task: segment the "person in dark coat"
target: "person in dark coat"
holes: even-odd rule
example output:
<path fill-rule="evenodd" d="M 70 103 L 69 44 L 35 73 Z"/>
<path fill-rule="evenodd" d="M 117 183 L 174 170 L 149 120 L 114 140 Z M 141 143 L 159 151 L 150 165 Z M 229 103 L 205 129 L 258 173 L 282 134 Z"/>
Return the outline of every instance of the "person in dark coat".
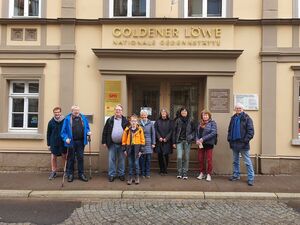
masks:
<path fill-rule="evenodd" d="M 129 124 L 128 120 L 123 115 L 123 107 L 120 103 L 115 106 L 115 115 L 108 118 L 103 129 L 102 138 L 102 143 L 104 147 L 108 149 L 108 178 L 109 182 L 113 182 L 117 175 L 121 181 L 125 181 L 125 159 L 122 148 L 122 136 L 125 129 Z"/>
<path fill-rule="evenodd" d="M 169 156 L 172 152 L 172 142 L 173 126 L 173 122 L 174 121 L 170 120 L 169 115 L 166 109 L 161 109 L 159 119 L 155 122 L 154 127 L 155 125 L 156 141 L 156 148 L 155 148 L 158 155 L 158 159 L 160 171 L 160 173 L 162 176 L 168 173 L 167 171 L 168 167 L 169 160 Z"/>
<path fill-rule="evenodd" d="M 65 148 L 64 143 L 61 137 L 61 131 L 64 120 L 64 116 L 61 113 L 61 108 L 56 106 L 53 110 L 53 114 L 54 114 L 53 118 L 48 122 L 47 133 L 47 144 L 48 148 L 51 152 L 51 172 L 49 176 L 49 180 L 50 180 L 54 179 L 57 175 L 57 157 L 62 156 L 62 161 L 63 165 L 65 164 L 66 156 L 67 149 Z"/>
<path fill-rule="evenodd" d="M 254 172 L 252 162 L 250 158 L 250 146 L 249 141 L 253 138 L 254 134 L 254 129 L 253 122 L 249 115 L 244 112 L 244 106 L 238 102 L 235 107 L 235 114 L 231 118 L 230 123 L 228 129 L 228 134 L 227 139 L 229 143 L 233 153 L 233 175 L 228 179 L 231 181 L 235 181 L 240 179 L 240 164 L 239 155 L 241 154 L 247 169 L 248 179 L 248 183 L 249 187 L 254 185 Z"/>
<path fill-rule="evenodd" d="M 196 134 L 196 144 L 199 146 L 198 151 L 198 158 L 200 165 L 200 173 L 197 179 L 201 180 L 205 178 L 205 176 L 207 181 L 211 181 L 211 176 L 213 167 L 212 164 L 212 158 L 214 145 L 216 144 L 217 140 L 217 126 L 216 121 L 212 120 L 212 116 L 210 112 L 205 110 L 201 112 L 201 120 L 197 129 Z"/>
<path fill-rule="evenodd" d="M 187 180 L 188 178 L 189 162 L 191 143 L 194 141 L 195 137 L 195 125 L 191 119 L 188 111 L 187 108 L 183 107 L 179 110 L 179 116 L 174 122 L 174 131 L 173 133 L 174 147 L 177 151 L 177 178 Z M 184 159 L 183 157 L 184 154 Z"/>

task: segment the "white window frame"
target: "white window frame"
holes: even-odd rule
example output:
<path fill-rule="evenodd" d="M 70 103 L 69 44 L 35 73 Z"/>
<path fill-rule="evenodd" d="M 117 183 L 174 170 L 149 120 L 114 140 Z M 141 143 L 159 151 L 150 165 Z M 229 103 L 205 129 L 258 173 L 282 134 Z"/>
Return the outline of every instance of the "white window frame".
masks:
<path fill-rule="evenodd" d="M 26 17 L 33 18 L 41 18 L 41 8 L 42 0 L 39 0 L 39 11 L 38 16 L 30 16 L 28 15 L 29 11 L 28 13 L 29 6 L 28 8 L 29 2 L 29 0 L 24 0 L 24 15 L 22 16 L 14 16 L 14 0 L 9 0 L 9 17 L 12 18 L 22 18 Z"/>
<path fill-rule="evenodd" d="M 150 16 L 150 0 L 146 0 L 146 16 L 132 16 L 132 0 L 127 0 L 127 16 L 115 16 L 113 15 L 114 11 L 114 0 L 109 0 L 109 17 L 112 18 L 149 18 Z"/>
<path fill-rule="evenodd" d="M 38 99 L 39 101 L 39 92 L 37 93 L 29 93 L 29 84 L 34 83 L 38 83 L 39 85 L 39 81 L 33 80 L 25 80 L 27 81 L 21 80 L 17 80 L 13 81 L 10 81 L 9 88 L 9 112 L 8 127 L 10 132 L 31 132 L 37 133 L 38 131 L 38 127 L 34 128 L 28 127 L 28 114 L 30 114 L 30 112 L 28 112 L 29 104 L 29 99 Z M 15 98 L 24 98 L 24 108 L 23 127 L 12 127 L 12 117 L 13 111 L 12 113 L 13 105 L 13 99 Z M 16 83 L 24 83 L 25 85 L 24 89 L 24 93 L 13 93 L 13 84 Z M 38 121 L 40 119 L 39 116 L 39 112 L 37 112 L 38 117 Z M 39 91 L 40 89 L 40 84 L 39 86 Z"/>
<path fill-rule="evenodd" d="M 209 17 L 207 15 L 207 0 L 203 0 L 202 5 L 203 13 L 202 17 L 196 17 L 188 16 L 188 0 L 184 0 L 184 17 L 187 18 L 222 18 L 226 17 L 226 6 L 227 0 L 222 0 L 222 11 L 221 16 Z"/>

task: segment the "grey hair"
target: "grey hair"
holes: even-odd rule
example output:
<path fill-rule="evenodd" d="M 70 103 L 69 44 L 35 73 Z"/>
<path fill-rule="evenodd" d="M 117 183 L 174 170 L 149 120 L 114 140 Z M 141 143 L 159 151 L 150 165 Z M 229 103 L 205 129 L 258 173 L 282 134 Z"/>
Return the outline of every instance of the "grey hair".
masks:
<path fill-rule="evenodd" d="M 244 109 L 244 105 L 241 103 L 236 103 L 235 105 L 235 109 L 238 108 Z"/>
<path fill-rule="evenodd" d="M 73 105 L 71 108 L 71 112 L 72 111 L 75 109 L 81 110 L 79 109 L 81 108 L 77 105 Z"/>
<path fill-rule="evenodd" d="M 140 113 L 140 115 L 144 113 L 145 114 L 148 116 L 148 111 L 144 110 L 141 110 Z"/>

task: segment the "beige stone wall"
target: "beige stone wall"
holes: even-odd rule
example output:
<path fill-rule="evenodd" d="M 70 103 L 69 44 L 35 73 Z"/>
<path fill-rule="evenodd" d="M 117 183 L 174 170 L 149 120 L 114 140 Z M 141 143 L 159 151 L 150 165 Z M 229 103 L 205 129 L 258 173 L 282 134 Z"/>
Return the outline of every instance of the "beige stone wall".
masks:
<path fill-rule="evenodd" d="M 276 119 L 277 123 L 276 136 L 276 141 L 277 147 L 276 151 L 277 155 L 282 156 L 300 156 L 299 146 L 292 146 L 291 143 L 292 138 L 293 110 L 293 80 L 294 72 L 289 68 L 293 65 L 297 65 L 297 64 L 282 63 L 277 65 L 277 99 L 276 106 L 277 112 Z M 300 65 L 298 62 L 298 67 Z"/>
<path fill-rule="evenodd" d="M 27 26 L 21 25 L 7 25 L 7 35 L 6 39 L 7 41 L 7 45 L 16 46 L 39 46 L 41 43 L 41 26 L 39 25 L 25 25 Z M 23 30 L 23 40 L 21 41 L 12 40 L 12 34 L 11 36 L 12 28 L 22 28 Z M 25 38 L 25 31 L 26 27 L 28 29 L 35 29 L 37 30 L 36 35 L 37 33 L 37 39 L 34 41 L 26 41 Z"/>
<path fill-rule="evenodd" d="M 100 98 L 101 94 L 101 84 L 100 79 L 101 77 L 99 71 L 97 70 L 98 66 L 98 59 L 93 52 L 91 48 L 100 48 L 101 38 L 101 29 L 96 26 L 76 26 L 76 44 L 77 52 L 75 60 L 75 91 L 74 102 L 80 106 L 81 110 L 84 114 L 94 114 L 93 124 L 90 124 L 90 127 L 93 134 L 92 149 L 94 151 L 98 151 L 100 143 L 100 138 L 102 130 L 99 126 L 100 122 L 100 112 L 102 105 L 103 99 Z"/>
<path fill-rule="evenodd" d="M 292 26 L 287 26 L 287 25 L 285 26 L 277 26 L 277 46 L 280 47 L 292 47 Z"/>
<path fill-rule="evenodd" d="M 105 0 L 100 1 L 96 0 L 90 0 L 87 2 L 88 1 L 77 0 L 76 3 L 76 18 L 82 19 L 86 18 L 91 19 L 95 19 L 102 18 L 103 16 L 103 1 Z"/>
<path fill-rule="evenodd" d="M 242 0 L 233 0 L 233 17 L 237 17 L 241 19 L 261 19 L 262 17 L 262 0 L 252 0 L 248 1 Z"/>
<path fill-rule="evenodd" d="M 61 4 L 62 0 L 47 0 L 47 7 L 46 12 L 47 10 L 46 14 L 47 12 L 47 18 L 60 18 L 61 16 Z"/>
<path fill-rule="evenodd" d="M 233 80 L 233 94 L 258 94 L 260 103 L 261 99 L 261 69 L 260 58 L 258 54 L 260 50 L 261 46 L 261 31 L 259 27 L 246 27 L 242 26 L 240 27 L 235 27 L 234 46 L 235 49 L 243 49 L 244 51 L 241 56 L 237 60 L 237 70 Z M 251 154 L 261 154 L 261 114 L 260 110 L 258 111 L 245 111 L 250 115 L 253 120 L 254 125 L 255 129 L 255 136 L 251 143 Z"/>
<path fill-rule="evenodd" d="M 46 42 L 48 46 L 59 46 L 61 42 L 61 33 L 60 26 L 58 25 L 47 25 L 47 38 Z"/>
<path fill-rule="evenodd" d="M 0 150 L 23 151 L 21 150 L 28 151 L 47 151 L 46 135 L 47 125 L 49 121 L 53 115 L 52 113 L 52 109 L 59 104 L 59 61 L 53 60 L 47 61 L 34 61 L 36 63 L 47 63 L 44 72 L 45 77 L 44 104 L 44 124 L 43 122 L 44 129 L 44 133 L 45 140 L 25 140 L 21 139 L 15 140 L 10 140 L 0 139 Z M 13 63 L 16 61 L 0 61 L 0 63 Z M 29 63 L 33 61 L 23 60 L 19 63 Z"/>
<path fill-rule="evenodd" d="M 178 3 L 171 5 L 171 0 L 156 0 L 156 6 L 155 11 L 156 9 L 156 13 L 155 17 L 159 17 L 164 18 L 164 17 L 169 18 L 178 18 Z"/>
<path fill-rule="evenodd" d="M 292 18 L 293 16 L 293 0 L 278 0 L 278 18 Z"/>

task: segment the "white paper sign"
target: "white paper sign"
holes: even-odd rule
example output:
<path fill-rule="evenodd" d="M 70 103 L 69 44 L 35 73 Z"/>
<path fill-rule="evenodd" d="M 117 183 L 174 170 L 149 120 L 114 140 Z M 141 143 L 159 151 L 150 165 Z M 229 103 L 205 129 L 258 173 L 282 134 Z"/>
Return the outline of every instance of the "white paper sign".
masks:
<path fill-rule="evenodd" d="M 240 103 L 244 106 L 244 110 L 259 110 L 259 104 L 258 95 L 256 94 L 235 94 L 234 97 L 234 105 L 238 104 L 236 103 Z"/>

